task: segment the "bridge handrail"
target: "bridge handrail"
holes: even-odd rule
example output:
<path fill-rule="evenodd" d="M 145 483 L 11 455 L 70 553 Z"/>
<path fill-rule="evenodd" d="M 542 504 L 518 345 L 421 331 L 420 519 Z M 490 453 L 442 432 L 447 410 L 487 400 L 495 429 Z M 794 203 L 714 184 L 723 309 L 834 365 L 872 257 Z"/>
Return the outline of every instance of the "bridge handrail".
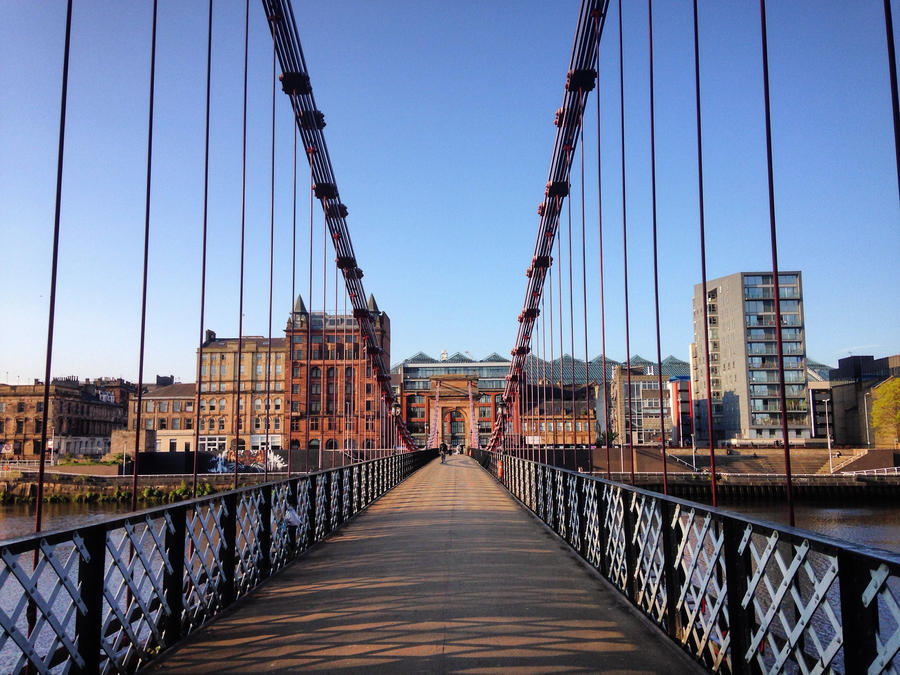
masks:
<path fill-rule="evenodd" d="M 432 450 L 387 456 L 333 469 L 301 475 L 115 517 L 93 525 L 29 535 L 0 542 L 0 672 L 21 673 L 28 667 L 39 673 L 75 670 L 79 672 L 132 672 L 144 668 L 156 655 L 205 623 L 332 532 L 435 456 Z"/>
<path fill-rule="evenodd" d="M 900 554 L 853 544 L 803 530 L 782 526 L 598 477 L 485 450 L 473 451 L 480 464 L 659 627 L 704 666 L 718 672 L 895 672 L 900 668 Z"/>
<path fill-rule="evenodd" d="M 900 474 L 900 467 L 887 467 L 881 468 L 851 471 L 841 471 L 840 475 L 848 476 L 861 475 L 895 475 Z"/>

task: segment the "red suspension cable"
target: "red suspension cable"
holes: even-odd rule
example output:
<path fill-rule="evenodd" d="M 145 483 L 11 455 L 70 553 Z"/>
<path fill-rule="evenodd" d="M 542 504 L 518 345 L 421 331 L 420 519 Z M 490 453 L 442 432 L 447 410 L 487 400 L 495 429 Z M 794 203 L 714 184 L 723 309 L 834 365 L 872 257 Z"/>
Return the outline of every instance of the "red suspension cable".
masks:
<path fill-rule="evenodd" d="M 649 63 L 650 99 L 651 184 L 652 198 L 652 237 L 655 311 L 657 358 L 657 371 L 660 417 L 660 446 L 663 470 L 663 493 L 668 495 L 665 431 L 665 421 L 661 364 L 661 347 L 659 305 L 657 226 L 656 171 L 654 93 L 653 37 L 652 0 L 648 0 Z"/>

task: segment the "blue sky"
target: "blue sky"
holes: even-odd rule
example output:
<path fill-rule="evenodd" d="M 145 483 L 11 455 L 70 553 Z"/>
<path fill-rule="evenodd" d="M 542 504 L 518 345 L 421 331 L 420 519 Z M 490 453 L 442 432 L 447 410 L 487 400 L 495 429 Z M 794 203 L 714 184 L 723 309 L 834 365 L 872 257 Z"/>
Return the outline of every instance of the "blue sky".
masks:
<path fill-rule="evenodd" d="M 393 320 L 392 363 L 419 351 L 508 352 L 514 341 L 555 131 L 553 116 L 561 101 L 579 3 L 495 2 L 295 2 L 295 13 L 332 159 L 366 289 Z M 832 363 L 852 352 L 882 355 L 899 352 L 900 222 L 882 2 L 769 2 L 770 71 L 780 267 L 803 270 L 809 358 Z M 53 375 L 137 377 L 149 69 L 150 2 L 89 2 L 74 7 Z M 65 2 L 0 2 L 0 286 L 3 290 L 0 380 L 25 382 L 43 375 Z M 160 1 L 151 216 L 151 246 L 145 380 L 157 373 L 193 380 L 197 342 L 205 80 L 206 4 Z M 708 277 L 770 267 L 758 4 L 701 1 L 701 67 Z M 691 294 L 700 276 L 690 2 L 657 2 L 654 7 L 658 209 L 663 353 L 686 359 L 692 335 Z M 214 25 L 207 328 L 229 336 L 237 332 L 243 2 L 216 2 Z M 625 1 L 624 21 L 627 201 L 632 354 L 655 356 L 650 235 L 649 126 L 646 2 Z M 271 43 L 260 3 L 251 2 L 245 334 L 267 334 Z M 607 312 L 607 354 L 624 358 L 617 19 L 614 1 L 600 50 L 601 155 Z M 291 115 L 281 91 L 276 98 L 276 238 L 273 334 L 280 334 L 291 304 Z M 589 356 L 600 352 L 597 262 L 597 132 L 593 97 L 585 133 Z M 315 216 L 313 301 L 308 296 L 308 203 L 300 164 L 297 288 L 315 310 L 321 307 L 322 218 Z M 581 233 L 579 177 L 573 183 L 573 230 Z M 576 356 L 584 357 L 581 312 L 576 311 Z M 581 305 L 580 260 L 576 260 L 576 309 Z M 335 306 L 329 271 L 328 308 Z"/>

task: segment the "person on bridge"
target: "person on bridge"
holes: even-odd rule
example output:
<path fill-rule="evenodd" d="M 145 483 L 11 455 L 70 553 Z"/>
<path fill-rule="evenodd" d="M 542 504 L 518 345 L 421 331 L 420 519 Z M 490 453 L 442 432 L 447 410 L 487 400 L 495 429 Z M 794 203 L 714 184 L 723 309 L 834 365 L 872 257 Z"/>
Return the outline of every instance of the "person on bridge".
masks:
<path fill-rule="evenodd" d="M 445 463 L 445 456 L 447 449 L 447 444 L 442 442 L 440 446 L 440 451 L 441 463 Z"/>

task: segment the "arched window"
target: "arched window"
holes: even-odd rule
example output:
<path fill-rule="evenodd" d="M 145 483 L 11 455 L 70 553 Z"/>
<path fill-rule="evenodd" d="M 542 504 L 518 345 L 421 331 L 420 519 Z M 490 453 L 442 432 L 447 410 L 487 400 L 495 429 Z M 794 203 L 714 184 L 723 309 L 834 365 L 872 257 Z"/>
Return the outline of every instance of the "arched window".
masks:
<path fill-rule="evenodd" d="M 364 444 L 364 448 L 367 449 L 373 449 L 373 442 L 371 439 L 367 439 Z"/>
<path fill-rule="evenodd" d="M 309 450 L 318 450 L 320 446 L 320 441 L 317 439 L 313 439 L 309 441 Z"/>
<path fill-rule="evenodd" d="M 224 398 L 220 398 L 222 399 L 219 399 L 219 408 L 224 411 L 226 406 L 226 403 Z"/>
<path fill-rule="evenodd" d="M 201 431 L 206 429 L 206 419 L 201 417 L 199 421 L 199 428 Z"/>
<path fill-rule="evenodd" d="M 316 367 L 311 368 L 310 373 L 310 377 L 313 379 L 320 379 L 321 377 L 321 372 L 320 368 L 316 366 Z"/>
<path fill-rule="evenodd" d="M 290 442 L 290 448 L 292 451 L 295 450 L 299 450 L 300 448 L 300 441 L 295 439 Z"/>
<path fill-rule="evenodd" d="M 261 430 L 261 418 L 257 415 L 254 419 L 254 430 L 258 431 Z"/>
<path fill-rule="evenodd" d="M 276 415 L 273 419 L 273 427 L 275 431 L 280 430 L 281 426 L 281 418 L 277 416 Z"/>
<path fill-rule="evenodd" d="M 254 406 L 255 410 L 259 411 L 262 407 L 262 399 L 257 397 L 254 401 Z"/>
<path fill-rule="evenodd" d="M 211 398 L 208 402 L 210 412 L 216 410 L 216 400 Z"/>
<path fill-rule="evenodd" d="M 334 367 L 329 367 L 327 370 L 327 377 L 330 378 L 334 378 L 336 374 L 336 371 Z"/>
<path fill-rule="evenodd" d="M 325 449 L 331 449 L 329 450 L 337 449 L 337 441 L 334 439 L 330 439 L 326 442 Z"/>
<path fill-rule="evenodd" d="M 225 429 L 225 419 L 226 418 L 222 417 L 219 420 L 219 426 L 218 424 L 219 431 L 224 431 Z"/>

